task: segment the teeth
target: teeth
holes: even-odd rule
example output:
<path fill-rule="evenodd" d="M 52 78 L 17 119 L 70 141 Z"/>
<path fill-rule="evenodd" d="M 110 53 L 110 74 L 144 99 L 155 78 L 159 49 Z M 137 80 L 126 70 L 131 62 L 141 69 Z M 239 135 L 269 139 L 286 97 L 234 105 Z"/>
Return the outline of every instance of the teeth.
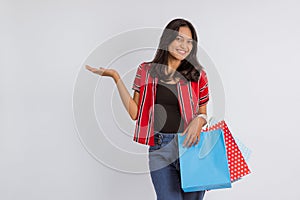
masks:
<path fill-rule="evenodd" d="M 185 51 L 181 50 L 177 50 L 179 53 L 183 54 L 187 53 Z"/>

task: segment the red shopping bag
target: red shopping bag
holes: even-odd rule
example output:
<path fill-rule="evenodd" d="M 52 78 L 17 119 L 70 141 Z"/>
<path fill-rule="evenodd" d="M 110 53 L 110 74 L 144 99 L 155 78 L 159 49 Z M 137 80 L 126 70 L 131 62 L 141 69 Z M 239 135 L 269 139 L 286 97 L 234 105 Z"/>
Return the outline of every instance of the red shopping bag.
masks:
<path fill-rule="evenodd" d="M 225 143 L 227 154 L 231 182 L 233 182 L 250 173 L 252 173 L 251 172 L 244 158 L 229 129 L 227 125 L 224 120 L 222 120 L 216 124 L 211 126 L 206 129 L 206 131 L 210 131 L 218 129 L 222 129 L 224 133 Z"/>

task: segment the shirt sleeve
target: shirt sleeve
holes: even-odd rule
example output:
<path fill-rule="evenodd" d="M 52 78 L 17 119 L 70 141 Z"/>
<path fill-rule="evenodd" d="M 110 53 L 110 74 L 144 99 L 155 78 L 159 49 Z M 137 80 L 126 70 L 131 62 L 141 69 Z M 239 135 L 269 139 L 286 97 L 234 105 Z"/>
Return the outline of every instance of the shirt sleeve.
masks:
<path fill-rule="evenodd" d="M 198 102 L 199 107 L 204 105 L 208 103 L 209 99 L 209 95 L 208 82 L 207 76 L 205 71 L 203 69 L 200 74 L 199 87 L 199 104 Z"/>
<path fill-rule="evenodd" d="M 142 67 L 143 66 L 139 65 L 138 69 L 137 69 L 134 81 L 132 87 L 132 89 L 138 92 L 140 92 L 141 81 L 141 77 Z"/>

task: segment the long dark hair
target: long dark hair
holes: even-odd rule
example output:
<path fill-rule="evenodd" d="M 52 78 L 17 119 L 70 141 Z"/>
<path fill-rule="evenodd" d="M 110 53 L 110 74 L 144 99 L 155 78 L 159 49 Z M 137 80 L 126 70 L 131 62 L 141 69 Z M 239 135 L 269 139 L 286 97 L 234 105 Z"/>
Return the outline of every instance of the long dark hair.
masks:
<path fill-rule="evenodd" d="M 184 19 L 178 18 L 179 19 L 174 19 L 168 23 L 164 30 L 160 39 L 159 46 L 156 52 L 155 56 L 153 60 L 148 62 L 152 64 L 150 71 L 150 75 L 153 77 L 157 76 L 160 80 L 161 79 L 165 81 L 170 80 L 171 77 L 165 73 L 168 63 L 169 52 L 168 51 L 168 47 L 171 42 L 173 42 L 178 35 L 179 27 L 187 27 L 191 30 L 193 42 L 193 46 L 191 51 L 189 55 L 183 60 L 181 62 L 179 66 L 176 71 L 180 73 L 174 73 L 174 77 L 182 77 L 187 81 L 198 81 L 202 67 L 199 62 L 196 55 L 197 53 L 197 45 L 198 41 L 196 31 L 192 24 L 188 21 Z"/>

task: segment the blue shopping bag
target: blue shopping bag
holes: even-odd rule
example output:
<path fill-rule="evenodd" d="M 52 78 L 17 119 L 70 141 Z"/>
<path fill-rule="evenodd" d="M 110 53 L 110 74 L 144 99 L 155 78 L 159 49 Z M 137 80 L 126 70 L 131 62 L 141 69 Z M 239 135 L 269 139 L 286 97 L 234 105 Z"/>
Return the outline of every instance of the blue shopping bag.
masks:
<path fill-rule="evenodd" d="M 221 129 L 217 129 L 217 130 L 205 132 L 201 132 L 199 144 L 195 145 L 188 148 L 182 146 L 186 135 L 182 136 L 178 133 L 179 159 L 180 163 L 181 185 L 184 192 L 191 192 L 196 191 L 217 189 L 226 188 L 231 188 L 231 184 L 230 175 L 227 158 L 223 132 Z"/>

